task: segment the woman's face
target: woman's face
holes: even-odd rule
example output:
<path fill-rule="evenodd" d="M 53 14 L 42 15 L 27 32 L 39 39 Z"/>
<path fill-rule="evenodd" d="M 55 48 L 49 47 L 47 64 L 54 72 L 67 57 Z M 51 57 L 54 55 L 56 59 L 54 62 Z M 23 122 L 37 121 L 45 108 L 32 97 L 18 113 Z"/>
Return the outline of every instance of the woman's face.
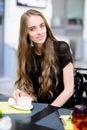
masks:
<path fill-rule="evenodd" d="M 29 17 L 28 20 L 28 29 L 29 39 L 34 43 L 39 44 L 43 44 L 45 42 L 47 34 L 46 33 L 46 26 L 44 22 L 44 21 L 41 16 L 37 16 L 33 15 Z"/>

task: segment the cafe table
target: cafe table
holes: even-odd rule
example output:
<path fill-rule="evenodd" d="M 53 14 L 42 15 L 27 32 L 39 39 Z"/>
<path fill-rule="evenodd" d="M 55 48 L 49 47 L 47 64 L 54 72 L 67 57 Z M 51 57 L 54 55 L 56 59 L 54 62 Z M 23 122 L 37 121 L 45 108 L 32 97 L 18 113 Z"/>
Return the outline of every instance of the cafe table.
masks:
<path fill-rule="evenodd" d="M 42 103 L 38 103 L 32 102 L 33 108 L 29 113 L 23 112 L 25 113 L 21 112 L 23 113 L 2 113 L 2 118 L 7 117 L 9 117 L 11 119 L 11 123 L 12 125 L 10 129 L 8 130 L 37 130 L 35 129 L 40 130 L 64 130 L 64 127 L 62 122 L 60 118 L 60 115 L 69 115 L 71 111 L 71 110 L 63 108 L 59 108 L 51 106 L 47 104 Z M 9 98 L 8 96 L 1 94 L 0 95 L 0 102 L 7 102 Z M 15 109 L 14 107 L 13 109 Z"/>

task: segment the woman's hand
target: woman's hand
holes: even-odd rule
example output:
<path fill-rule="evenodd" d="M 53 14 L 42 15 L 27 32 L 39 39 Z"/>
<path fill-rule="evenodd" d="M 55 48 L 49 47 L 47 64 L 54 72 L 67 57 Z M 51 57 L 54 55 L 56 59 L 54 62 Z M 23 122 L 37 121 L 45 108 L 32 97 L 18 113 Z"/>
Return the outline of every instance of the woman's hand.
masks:
<path fill-rule="evenodd" d="M 14 89 L 13 98 L 17 99 L 18 97 L 25 96 L 29 96 L 30 98 L 30 95 L 22 91 L 23 90 L 16 89 L 15 91 Z"/>
<path fill-rule="evenodd" d="M 26 96 L 30 97 L 32 101 L 37 101 L 37 97 L 34 95 L 29 95 L 28 93 L 21 91 L 23 90 L 16 89 L 15 91 L 14 89 L 13 98 L 17 99 L 17 98 L 22 96 Z"/>

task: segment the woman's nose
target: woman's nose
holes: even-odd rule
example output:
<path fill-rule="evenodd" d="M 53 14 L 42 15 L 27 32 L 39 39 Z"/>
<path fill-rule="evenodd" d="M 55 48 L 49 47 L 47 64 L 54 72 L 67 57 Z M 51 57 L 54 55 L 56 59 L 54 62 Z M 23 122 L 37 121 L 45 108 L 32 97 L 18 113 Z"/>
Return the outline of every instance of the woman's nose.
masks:
<path fill-rule="evenodd" d="M 38 28 L 37 31 L 38 34 L 41 34 L 42 32 L 40 28 Z"/>

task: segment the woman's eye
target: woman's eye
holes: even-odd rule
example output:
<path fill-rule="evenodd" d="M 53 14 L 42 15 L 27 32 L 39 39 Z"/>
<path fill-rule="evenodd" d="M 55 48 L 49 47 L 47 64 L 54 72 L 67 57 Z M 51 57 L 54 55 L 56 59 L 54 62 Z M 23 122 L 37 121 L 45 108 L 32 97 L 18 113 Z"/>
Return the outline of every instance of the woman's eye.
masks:
<path fill-rule="evenodd" d="M 40 27 L 43 28 L 45 27 L 45 24 L 41 24 Z"/>
<path fill-rule="evenodd" d="M 41 24 L 37 27 L 35 26 L 29 27 L 29 31 L 35 31 L 39 28 L 40 29 L 41 28 L 42 29 L 46 27 L 45 24 Z"/>
<path fill-rule="evenodd" d="M 35 27 L 33 27 L 28 30 L 33 31 L 35 30 Z"/>

